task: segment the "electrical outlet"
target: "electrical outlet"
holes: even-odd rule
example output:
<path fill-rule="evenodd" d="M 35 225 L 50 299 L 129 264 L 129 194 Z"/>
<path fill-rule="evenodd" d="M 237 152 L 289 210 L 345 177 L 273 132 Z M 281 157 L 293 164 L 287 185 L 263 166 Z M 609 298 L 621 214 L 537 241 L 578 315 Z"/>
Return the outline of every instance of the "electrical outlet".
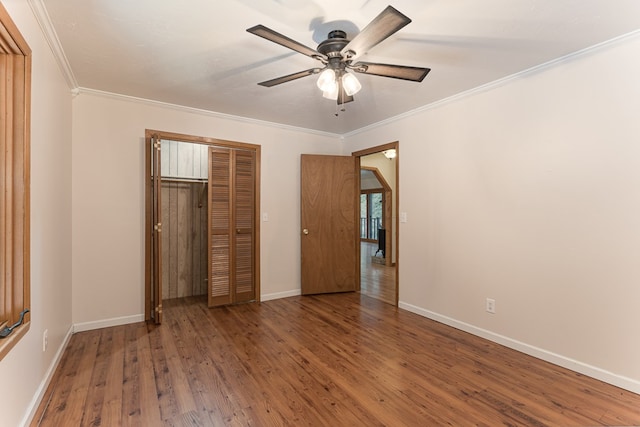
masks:
<path fill-rule="evenodd" d="M 496 312 L 496 303 L 494 299 L 488 298 L 486 300 L 486 311 L 492 314 L 495 314 Z"/>
<path fill-rule="evenodd" d="M 45 330 L 43 334 L 43 340 L 42 344 L 43 352 L 47 350 L 48 344 L 48 329 L 45 329 Z"/>

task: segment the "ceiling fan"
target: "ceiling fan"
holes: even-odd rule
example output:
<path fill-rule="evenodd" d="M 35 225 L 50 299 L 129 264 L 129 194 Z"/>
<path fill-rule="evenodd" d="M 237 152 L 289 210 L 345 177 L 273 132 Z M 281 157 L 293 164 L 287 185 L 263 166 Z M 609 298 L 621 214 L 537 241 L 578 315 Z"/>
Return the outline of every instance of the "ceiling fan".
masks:
<path fill-rule="evenodd" d="M 389 5 L 361 31 L 351 40 L 347 40 L 345 31 L 339 30 L 334 30 L 329 33 L 327 39 L 321 42 L 315 50 L 306 46 L 262 25 L 257 25 L 246 30 L 251 33 L 320 61 L 325 66 L 313 68 L 262 82 L 257 83 L 262 86 L 270 87 L 314 74 L 320 74 L 317 84 L 322 91 L 325 98 L 335 99 L 339 105 L 353 101 L 353 96 L 362 87 L 352 72 L 419 82 L 423 80 L 429 72 L 428 68 L 366 62 L 353 62 L 355 58 L 363 54 L 411 22 L 412 20 Z"/>

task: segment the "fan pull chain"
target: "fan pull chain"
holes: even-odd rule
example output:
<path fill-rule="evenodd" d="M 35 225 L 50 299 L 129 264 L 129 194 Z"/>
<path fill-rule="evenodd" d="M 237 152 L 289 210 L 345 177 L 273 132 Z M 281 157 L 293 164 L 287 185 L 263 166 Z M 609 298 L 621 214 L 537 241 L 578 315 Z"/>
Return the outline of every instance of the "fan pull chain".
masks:
<path fill-rule="evenodd" d="M 337 104 L 336 102 L 336 110 L 334 114 L 337 118 L 339 115 L 339 111 L 341 112 L 345 112 L 346 110 L 345 106 L 344 101 L 340 104 Z M 339 107 L 340 105 L 340 109 Z"/>

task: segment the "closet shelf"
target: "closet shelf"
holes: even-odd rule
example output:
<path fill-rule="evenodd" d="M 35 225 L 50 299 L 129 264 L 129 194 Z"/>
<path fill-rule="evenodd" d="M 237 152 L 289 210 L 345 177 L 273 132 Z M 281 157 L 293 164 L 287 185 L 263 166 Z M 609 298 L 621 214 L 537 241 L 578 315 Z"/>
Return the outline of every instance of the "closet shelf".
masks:
<path fill-rule="evenodd" d="M 172 182 L 178 182 L 199 183 L 208 183 L 208 179 L 204 178 L 190 178 L 168 177 L 161 177 L 161 181 Z"/>

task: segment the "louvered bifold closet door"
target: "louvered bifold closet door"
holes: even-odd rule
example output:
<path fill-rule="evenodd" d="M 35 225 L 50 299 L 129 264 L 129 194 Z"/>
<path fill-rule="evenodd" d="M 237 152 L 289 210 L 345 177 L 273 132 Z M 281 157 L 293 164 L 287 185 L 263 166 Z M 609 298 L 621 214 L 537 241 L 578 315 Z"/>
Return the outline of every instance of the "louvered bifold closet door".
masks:
<path fill-rule="evenodd" d="M 209 151 L 209 256 L 209 299 L 209 307 L 251 301 L 256 299 L 255 282 L 255 207 L 256 153 L 252 151 L 211 147 Z"/>
<path fill-rule="evenodd" d="M 232 303 L 231 253 L 232 223 L 231 213 L 232 203 L 232 165 L 231 160 L 232 154 L 231 150 L 211 147 L 209 151 L 208 230 L 208 307 L 223 305 Z"/>
<path fill-rule="evenodd" d="M 254 220 L 255 216 L 255 185 L 256 155 L 254 151 L 235 150 L 234 155 L 234 213 L 233 217 L 235 224 L 234 261 L 234 270 L 235 303 L 255 300 L 254 260 L 255 234 Z"/>

